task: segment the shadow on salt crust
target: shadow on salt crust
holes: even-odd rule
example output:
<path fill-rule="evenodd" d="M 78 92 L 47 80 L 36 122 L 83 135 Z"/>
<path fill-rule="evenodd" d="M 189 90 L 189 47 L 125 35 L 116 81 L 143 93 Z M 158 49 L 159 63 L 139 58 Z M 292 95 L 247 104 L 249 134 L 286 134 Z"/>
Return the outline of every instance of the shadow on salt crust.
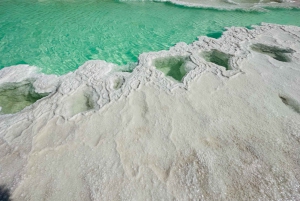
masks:
<path fill-rule="evenodd" d="M 122 78 L 119 77 L 115 79 L 113 83 L 113 89 L 115 89 L 116 90 L 121 88 L 125 81 L 125 80 L 126 79 Z"/>
<path fill-rule="evenodd" d="M 0 185 L 0 201 L 11 201 L 10 197 L 11 195 L 9 189 L 4 186 L 5 185 Z"/>
<path fill-rule="evenodd" d="M 169 57 L 159 58 L 155 60 L 155 64 L 154 64 L 157 69 L 161 71 L 167 76 L 169 76 L 173 78 L 178 81 L 182 81 L 183 77 L 185 76 L 187 72 L 185 68 L 185 65 L 188 60 L 188 58 L 186 57 L 176 56 L 178 57 L 172 56 Z"/>
<path fill-rule="evenodd" d="M 283 103 L 290 108 L 296 112 L 300 114 L 300 103 L 293 99 L 285 96 L 279 95 L 281 96 L 279 96 Z"/>
<path fill-rule="evenodd" d="M 259 53 L 265 54 L 275 59 L 276 60 L 283 62 L 290 62 L 291 60 L 288 54 L 296 52 L 294 50 L 290 49 L 285 49 L 273 46 L 270 46 L 262 44 L 255 44 L 251 46 L 252 50 L 253 50 Z"/>
<path fill-rule="evenodd" d="M 214 49 L 214 50 L 209 51 L 205 52 L 202 52 L 201 55 L 207 62 L 211 62 L 215 64 L 226 68 L 226 70 L 232 70 L 231 66 L 230 66 L 229 62 L 231 55 L 224 53 L 220 51 Z"/>
<path fill-rule="evenodd" d="M 0 87 L 0 108 L 1 106 L 0 114 L 11 114 L 16 113 L 22 110 L 26 107 L 34 103 L 38 100 L 48 95 L 50 93 L 44 93 L 42 94 L 36 93 L 32 83 L 27 81 L 28 82 L 12 83 L 8 83 L 1 86 Z"/>

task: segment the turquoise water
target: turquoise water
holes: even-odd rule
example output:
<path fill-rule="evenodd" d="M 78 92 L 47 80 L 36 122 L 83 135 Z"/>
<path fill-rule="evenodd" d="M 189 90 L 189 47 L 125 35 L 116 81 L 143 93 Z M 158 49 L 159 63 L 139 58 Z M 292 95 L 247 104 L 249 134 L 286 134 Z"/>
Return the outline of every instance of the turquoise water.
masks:
<path fill-rule="evenodd" d="M 225 27 L 236 26 L 248 26 L 265 22 L 295 25 L 300 26 L 300 9 L 272 9 L 266 12 L 223 11 L 211 9 L 190 8 L 173 5 L 169 3 L 147 2 L 121 2 L 110 0 L 88 0 L 79 2 L 63 1 L 0 0 L 0 68 L 18 64 L 28 64 L 40 67 L 44 73 L 64 74 L 75 70 L 87 60 L 100 59 L 122 65 L 136 62 L 139 54 L 143 52 L 156 51 L 166 49 L 181 41 L 189 43 L 195 40 L 197 36 L 206 35 L 218 37 Z"/>

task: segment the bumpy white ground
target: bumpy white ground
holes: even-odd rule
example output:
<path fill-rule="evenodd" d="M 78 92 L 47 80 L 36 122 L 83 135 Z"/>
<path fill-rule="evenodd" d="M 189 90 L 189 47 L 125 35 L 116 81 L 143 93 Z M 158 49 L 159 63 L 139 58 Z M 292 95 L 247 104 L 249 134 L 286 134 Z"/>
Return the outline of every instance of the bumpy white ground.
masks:
<path fill-rule="evenodd" d="M 36 68 L 28 66 L 17 66 L 0 70 L 0 83 L 17 82 L 31 78 L 37 92 L 53 92 L 17 114 L 0 115 L 0 185 L 5 185 L 11 189 L 12 200 L 51 200 L 55 201 L 112 200 L 300 200 L 300 27 L 264 24 L 251 30 L 244 28 L 231 28 L 219 39 L 202 37 L 192 44 L 179 43 L 168 51 L 140 54 L 139 63 L 132 73 L 114 72 L 115 65 L 100 61 L 89 61 L 74 72 L 60 77 L 38 74 Z M 168 77 L 154 67 L 155 59 L 172 56 L 188 56 L 190 60 L 187 65 L 189 72 L 180 83 Z M 229 70 L 203 59 L 202 51 L 218 50 L 231 55 Z M 276 60 L 276 54 L 281 50 L 288 50 L 292 52 L 283 54 L 291 60 L 286 62 Z M 264 51 L 253 51 L 252 44 L 264 44 Z"/>
<path fill-rule="evenodd" d="M 253 10 L 251 9 L 258 10 L 263 9 L 263 7 L 300 7 L 300 0 L 165 0 L 175 4 L 187 6 L 192 7 L 204 7 L 222 9 L 228 10 L 237 9 L 247 9 Z"/>

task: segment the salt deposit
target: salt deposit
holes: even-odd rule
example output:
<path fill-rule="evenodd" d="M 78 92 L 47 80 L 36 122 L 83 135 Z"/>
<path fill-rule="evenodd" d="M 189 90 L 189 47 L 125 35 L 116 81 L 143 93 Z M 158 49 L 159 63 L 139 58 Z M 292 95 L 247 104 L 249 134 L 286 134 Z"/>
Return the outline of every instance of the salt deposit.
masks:
<path fill-rule="evenodd" d="M 265 24 L 250 29 L 231 27 L 218 39 L 202 37 L 190 45 L 179 43 L 167 51 L 140 54 L 138 65 L 132 73 L 118 72 L 116 65 L 98 60 L 88 61 L 76 71 L 62 76 L 46 75 L 39 73 L 37 68 L 29 66 L 15 66 L 0 70 L 0 87 L 11 83 L 30 83 L 37 94 L 49 94 L 17 113 L 0 115 L 0 184 L 10 189 L 13 200 L 191 200 L 300 200 L 300 194 L 300 87 L 300 27 Z"/>
<path fill-rule="evenodd" d="M 172 3 L 185 6 L 194 7 L 201 7 L 214 8 L 228 10 L 238 9 L 249 10 L 263 10 L 264 7 L 291 7 L 289 8 L 296 7 L 300 8 L 300 1 L 298 0 L 208 0 L 210 1 L 204 0 L 167 0 Z"/>

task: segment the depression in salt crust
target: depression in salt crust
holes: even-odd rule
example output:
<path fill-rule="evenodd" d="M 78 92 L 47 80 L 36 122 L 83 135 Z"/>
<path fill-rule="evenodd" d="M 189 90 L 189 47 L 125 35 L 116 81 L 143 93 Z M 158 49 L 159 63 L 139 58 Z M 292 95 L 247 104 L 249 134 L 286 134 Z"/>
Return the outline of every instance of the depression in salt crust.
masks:
<path fill-rule="evenodd" d="M 0 200 L 49 200 L 53 201 L 112 200 L 268 200 L 300 200 L 300 27 L 263 23 L 250 29 L 239 27 L 232 27 L 227 29 L 220 38 L 200 37 L 191 44 L 181 42 L 167 50 L 140 54 L 135 68 L 130 72 L 120 72 L 117 65 L 100 60 L 91 60 L 86 62 L 75 71 L 61 76 L 44 74 L 36 67 L 28 65 L 17 65 L 0 69 Z M 235 1 L 221 1 L 232 6 L 248 6 L 260 3 L 289 5 L 298 2 L 284 1 Z M 194 0 L 179 0 L 193 5 Z M 216 0 L 211 2 L 213 6 L 220 3 Z"/>

